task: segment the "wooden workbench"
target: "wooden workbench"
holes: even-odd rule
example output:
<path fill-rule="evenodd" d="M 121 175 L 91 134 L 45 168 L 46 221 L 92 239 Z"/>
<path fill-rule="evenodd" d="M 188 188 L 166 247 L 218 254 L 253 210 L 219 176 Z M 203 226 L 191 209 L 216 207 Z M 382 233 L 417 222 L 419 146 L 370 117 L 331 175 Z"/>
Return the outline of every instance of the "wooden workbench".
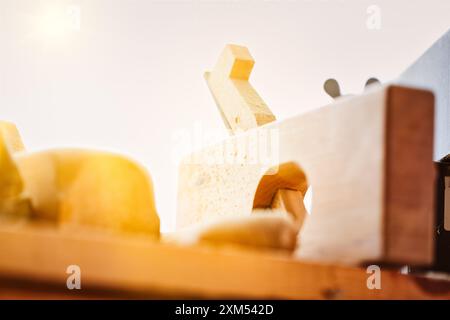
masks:
<path fill-rule="evenodd" d="M 34 299 L 75 298 L 267 298 L 300 299 L 450 299 L 450 281 L 400 274 L 397 268 L 382 268 L 381 280 L 382 290 L 368 290 L 366 283 L 369 276 L 365 268 L 319 264 L 300 260 L 294 256 L 281 253 L 250 251 L 236 248 L 186 247 L 164 244 L 147 238 L 110 235 L 79 230 L 62 230 L 50 225 L 22 224 L 0 224 L 0 298 L 30 298 Z M 66 286 L 66 270 L 69 265 L 78 265 L 81 269 L 81 290 L 68 290 Z"/>

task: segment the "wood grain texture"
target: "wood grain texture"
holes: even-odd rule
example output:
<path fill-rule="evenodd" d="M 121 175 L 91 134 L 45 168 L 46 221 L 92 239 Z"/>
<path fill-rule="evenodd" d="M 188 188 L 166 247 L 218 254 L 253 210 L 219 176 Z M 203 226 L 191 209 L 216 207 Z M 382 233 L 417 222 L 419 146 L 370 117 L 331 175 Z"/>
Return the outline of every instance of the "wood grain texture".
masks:
<path fill-rule="evenodd" d="M 248 80 L 254 65 L 254 61 L 247 48 L 241 46 L 228 44 L 224 49 L 216 65 L 212 71 L 205 73 L 205 78 L 226 126 L 233 133 L 250 129 L 275 121 L 275 117 L 259 95 L 253 88 Z"/>
<path fill-rule="evenodd" d="M 394 262 L 410 261 L 411 264 L 428 264 L 433 261 L 434 243 L 433 239 L 434 227 L 434 189 L 435 173 L 433 161 L 433 136 L 429 133 L 434 131 L 434 111 L 432 107 L 434 100 L 432 93 L 427 91 L 416 91 L 413 95 L 409 94 L 409 90 L 401 87 L 392 87 L 388 93 L 389 108 L 387 110 L 386 147 L 385 212 L 385 249 L 388 260 Z M 421 146 L 415 148 L 410 146 Z"/>
<path fill-rule="evenodd" d="M 294 257 L 282 254 L 239 250 L 230 248 L 214 249 L 207 247 L 179 247 L 160 243 L 144 238 L 105 235 L 86 231 L 71 232 L 44 225 L 11 225 L 3 223 L 0 227 L 0 298 L 18 297 L 25 298 L 153 298 L 157 297 L 214 298 L 275 298 L 298 299 L 450 299 L 450 282 L 402 275 L 395 271 L 381 270 L 382 290 L 368 290 L 366 283 L 369 275 L 364 268 L 344 267 L 303 262 Z M 66 289 L 66 267 L 73 264 L 81 267 L 82 291 L 74 292 Z M 30 281 L 28 288 L 24 280 Z"/>
<path fill-rule="evenodd" d="M 313 187 L 312 212 L 305 222 L 300 235 L 299 257 L 314 260 L 356 264 L 368 261 L 381 261 L 395 263 L 429 264 L 432 249 L 430 236 L 433 228 L 430 216 L 433 209 L 433 188 L 432 147 L 430 143 L 433 136 L 433 97 L 430 93 L 418 90 L 388 86 L 370 89 L 363 95 L 350 98 L 343 98 L 331 105 L 276 123 L 272 123 L 231 138 L 221 144 L 207 148 L 185 159 L 180 166 L 177 223 L 179 228 L 212 218 L 231 215 L 240 216 L 251 214 L 255 201 L 259 204 L 260 194 L 265 203 L 269 203 L 278 188 L 291 188 L 277 182 L 286 181 L 304 191 L 308 185 Z M 261 132 L 275 132 L 269 146 L 279 165 L 274 168 L 265 163 L 238 161 L 232 160 L 252 158 L 257 144 L 253 141 Z M 280 179 L 285 173 L 282 169 L 288 164 L 295 164 L 299 169 L 299 173 Z M 237 155 L 237 149 L 223 147 L 227 145 L 244 145 L 243 154 Z M 215 163 L 202 160 L 221 159 Z M 272 180 L 277 183 L 261 183 L 266 180 Z M 261 185 L 270 187 L 261 189 Z"/>

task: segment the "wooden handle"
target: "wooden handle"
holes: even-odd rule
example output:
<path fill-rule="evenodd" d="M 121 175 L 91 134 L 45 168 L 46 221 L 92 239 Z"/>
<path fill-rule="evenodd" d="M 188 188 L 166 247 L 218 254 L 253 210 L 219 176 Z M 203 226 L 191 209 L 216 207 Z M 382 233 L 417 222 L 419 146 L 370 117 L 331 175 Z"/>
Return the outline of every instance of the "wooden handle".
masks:
<path fill-rule="evenodd" d="M 254 61 L 247 48 L 242 46 L 232 45 L 227 45 L 224 49 L 213 71 L 205 73 L 205 78 L 217 105 L 226 126 L 232 134 L 241 131 L 245 131 L 271 122 L 276 120 L 270 109 L 264 102 L 248 81 L 249 77 L 254 65 Z"/>

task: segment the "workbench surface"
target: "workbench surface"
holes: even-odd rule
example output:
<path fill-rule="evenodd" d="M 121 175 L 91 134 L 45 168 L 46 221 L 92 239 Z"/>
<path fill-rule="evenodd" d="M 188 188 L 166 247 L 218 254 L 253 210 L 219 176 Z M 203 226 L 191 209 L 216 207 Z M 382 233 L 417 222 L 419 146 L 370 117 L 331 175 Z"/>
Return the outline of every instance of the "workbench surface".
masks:
<path fill-rule="evenodd" d="M 70 298 L 251 298 L 259 299 L 270 298 L 295 299 L 450 299 L 450 281 L 433 279 L 426 277 L 400 274 L 399 269 L 381 267 L 381 289 L 368 289 L 367 280 L 370 275 L 364 267 L 339 266 L 303 261 L 290 254 L 269 252 L 257 252 L 244 249 L 185 246 L 166 244 L 147 238 L 64 230 L 48 225 L 20 224 L 1 224 L 0 229 L 0 298 L 35 298 L 39 299 Z M 69 265 L 78 265 L 81 271 L 81 290 L 68 290 L 66 284 L 69 275 L 66 271 Z"/>

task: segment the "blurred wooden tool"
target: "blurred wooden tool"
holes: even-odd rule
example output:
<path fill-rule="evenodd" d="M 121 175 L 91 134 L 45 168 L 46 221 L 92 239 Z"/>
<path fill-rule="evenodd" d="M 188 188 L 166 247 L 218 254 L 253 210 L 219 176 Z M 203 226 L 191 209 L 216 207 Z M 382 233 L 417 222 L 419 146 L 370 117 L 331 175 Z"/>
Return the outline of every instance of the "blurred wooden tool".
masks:
<path fill-rule="evenodd" d="M 223 143 L 202 150 L 192 155 L 196 159 L 232 159 L 216 163 L 209 161 L 192 163 L 190 156 L 180 165 L 177 222 L 180 228 L 213 218 L 250 215 L 254 208 L 273 208 L 279 199 L 292 199 L 286 193 L 299 195 L 301 201 L 308 187 L 313 187 L 312 213 L 305 218 L 300 235 L 301 245 L 297 255 L 314 260 L 357 264 L 377 261 L 396 264 L 429 265 L 433 258 L 433 187 L 434 181 L 433 150 L 434 98 L 431 92 L 390 85 L 381 86 L 358 96 L 338 100 L 332 104 L 280 122 L 272 122 L 275 118 L 247 81 L 254 62 L 245 48 L 227 45 L 214 71 L 206 75 L 208 84 L 228 126 L 232 131 L 247 130 L 245 133 L 231 137 Z M 277 133 L 270 145 L 278 161 L 275 170 L 267 169 L 267 163 L 246 161 L 257 154 L 261 145 L 254 137 L 269 131 Z M 282 206 L 294 212 L 292 216 L 305 216 L 302 204 Z M 245 146 L 241 150 L 225 146 Z"/>

